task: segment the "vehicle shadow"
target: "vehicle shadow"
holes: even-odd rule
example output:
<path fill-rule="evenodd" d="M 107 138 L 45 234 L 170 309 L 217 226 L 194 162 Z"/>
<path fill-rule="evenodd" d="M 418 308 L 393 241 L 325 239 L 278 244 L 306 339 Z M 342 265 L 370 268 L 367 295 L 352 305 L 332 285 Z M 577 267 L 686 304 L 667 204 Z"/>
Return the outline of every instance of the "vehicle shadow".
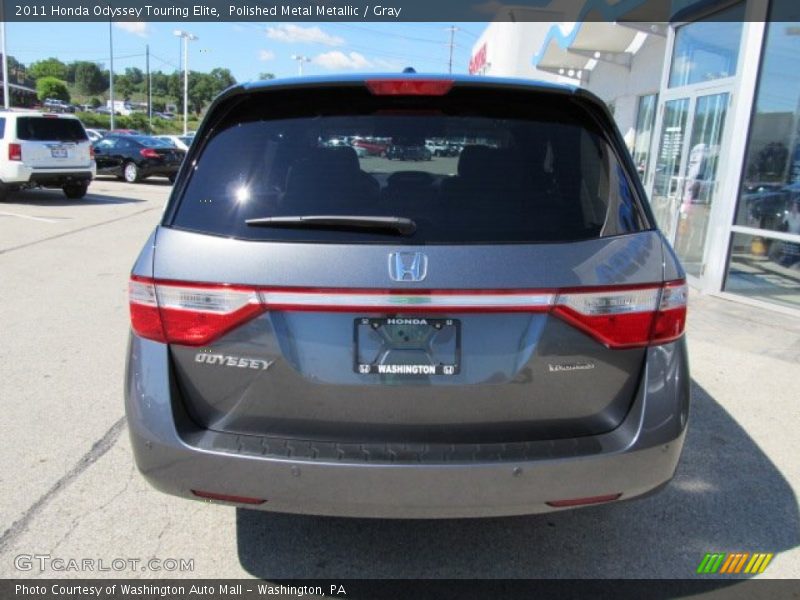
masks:
<path fill-rule="evenodd" d="M 157 176 L 156 175 L 144 179 L 134 184 L 126 184 L 129 185 L 149 185 L 171 187 L 172 185 L 167 177 Z M 108 175 L 102 174 L 95 177 L 94 181 L 99 182 L 111 182 L 126 183 L 114 175 Z"/>
<path fill-rule="evenodd" d="M 45 190 L 41 189 L 12 193 L 0 206 L 6 207 L 17 205 L 49 207 L 56 207 L 95 206 L 99 204 L 107 204 L 111 205 L 147 202 L 147 199 L 116 196 L 93 192 L 91 186 L 86 196 L 82 199 L 72 200 L 65 197 L 61 190 L 49 189 Z"/>
<path fill-rule="evenodd" d="M 244 510 L 237 510 L 238 553 L 242 567 L 254 576 L 267 579 L 324 578 L 694 578 L 697 567 L 706 552 L 783 552 L 800 544 L 800 528 L 797 499 L 790 485 L 747 433 L 704 389 L 694 383 L 690 431 L 676 478 L 658 494 L 630 502 L 541 515 L 508 518 L 444 520 L 374 520 L 299 516 Z M 721 586 L 733 583 L 729 576 L 716 578 Z"/>

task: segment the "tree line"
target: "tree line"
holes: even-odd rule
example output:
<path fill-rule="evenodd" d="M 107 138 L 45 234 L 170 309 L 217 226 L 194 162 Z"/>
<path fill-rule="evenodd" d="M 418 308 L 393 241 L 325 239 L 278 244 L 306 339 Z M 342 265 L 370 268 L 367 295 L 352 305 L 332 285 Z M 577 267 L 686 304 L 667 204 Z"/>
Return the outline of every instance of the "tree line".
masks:
<path fill-rule="evenodd" d="M 20 74 L 28 75 L 25 79 L 33 80 L 39 99 L 53 98 L 71 102 L 75 96 L 82 96 L 88 105 L 99 106 L 105 103 L 100 99 L 108 96 L 110 79 L 108 70 L 92 61 L 75 61 L 67 63 L 53 57 L 34 62 L 26 67 L 9 55 L 9 72 L 17 75 L 17 80 L 23 79 Z M 226 88 L 237 82 L 229 69 L 217 67 L 208 72 L 189 71 L 188 109 L 198 115 L 214 97 Z M 167 73 L 157 70 L 151 72 L 151 94 L 153 98 L 153 109 L 163 111 L 167 104 L 175 104 L 179 111 L 183 111 L 183 74 L 178 72 Z M 123 72 L 114 74 L 114 90 L 115 100 L 130 100 L 135 96 L 147 100 L 147 74 L 139 67 L 128 67 Z M 260 79 L 272 79 L 274 75 L 262 72 Z"/>

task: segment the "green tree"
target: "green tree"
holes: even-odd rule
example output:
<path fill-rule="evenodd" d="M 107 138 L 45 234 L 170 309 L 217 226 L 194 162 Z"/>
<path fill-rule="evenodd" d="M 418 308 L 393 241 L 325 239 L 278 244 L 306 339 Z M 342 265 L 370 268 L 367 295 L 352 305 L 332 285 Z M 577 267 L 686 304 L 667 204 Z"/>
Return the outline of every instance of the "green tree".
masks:
<path fill-rule="evenodd" d="M 52 77 L 64 81 L 67 77 L 67 66 L 61 61 L 56 58 L 50 58 L 35 62 L 30 65 L 29 72 L 34 79 L 38 79 L 46 77 Z"/>
<path fill-rule="evenodd" d="M 150 128 L 147 114 L 138 112 L 130 115 L 128 118 L 130 128 L 138 130 L 146 133 L 150 133 Z"/>
<path fill-rule="evenodd" d="M 70 102 L 70 95 L 65 82 L 55 77 L 46 76 L 37 79 L 36 85 L 37 95 L 41 102 L 48 98 L 58 99 Z"/>
<path fill-rule="evenodd" d="M 155 96 L 165 96 L 169 95 L 169 76 L 160 71 L 151 72 L 152 90 L 152 94 Z"/>
<path fill-rule="evenodd" d="M 236 84 L 236 80 L 228 68 L 213 68 L 209 75 L 214 83 L 215 96 L 216 95 L 225 89 Z"/>
<path fill-rule="evenodd" d="M 236 83 L 236 81 L 228 68 L 215 68 L 209 73 L 190 72 L 189 79 L 189 109 L 198 115 L 206 105 L 217 95 L 225 89 Z"/>
<path fill-rule="evenodd" d="M 182 113 L 183 108 L 182 104 L 183 96 L 183 78 L 180 73 L 174 72 L 168 76 L 167 87 L 168 95 L 175 99 L 179 109 Z"/>
<path fill-rule="evenodd" d="M 129 100 L 134 91 L 134 85 L 128 77 L 124 75 L 117 75 L 114 79 L 115 96 L 116 96 L 125 100 Z"/>
<path fill-rule="evenodd" d="M 125 75 L 130 81 L 134 86 L 144 83 L 144 75 L 141 69 L 135 67 L 130 68 L 126 68 Z"/>
<path fill-rule="evenodd" d="M 89 95 L 99 94 L 105 91 L 108 87 L 108 82 L 100 68 L 94 63 L 85 61 L 75 62 L 75 74 L 74 81 L 79 91 L 84 94 Z"/>

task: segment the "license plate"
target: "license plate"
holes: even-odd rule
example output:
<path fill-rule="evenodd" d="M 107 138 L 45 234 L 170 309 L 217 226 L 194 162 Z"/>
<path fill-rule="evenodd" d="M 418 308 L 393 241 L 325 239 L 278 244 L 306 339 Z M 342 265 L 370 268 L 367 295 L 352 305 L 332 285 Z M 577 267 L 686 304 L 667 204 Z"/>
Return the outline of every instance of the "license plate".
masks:
<path fill-rule="evenodd" d="M 452 376 L 458 374 L 460 369 L 461 337 L 461 325 L 459 320 L 438 318 L 370 318 L 365 317 L 354 320 L 354 371 L 363 375 L 377 375 L 410 377 L 419 376 Z"/>
<path fill-rule="evenodd" d="M 66 148 L 62 146 L 51 147 L 51 154 L 52 158 L 68 158 L 68 153 Z"/>

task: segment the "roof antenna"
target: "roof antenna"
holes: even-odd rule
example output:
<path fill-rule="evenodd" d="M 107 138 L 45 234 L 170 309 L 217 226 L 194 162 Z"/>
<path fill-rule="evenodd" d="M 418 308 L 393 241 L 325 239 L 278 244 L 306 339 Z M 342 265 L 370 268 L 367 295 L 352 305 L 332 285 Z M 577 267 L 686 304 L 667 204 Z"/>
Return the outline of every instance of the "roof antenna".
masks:
<path fill-rule="evenodd" d="M 410 66 L 403 69 L 402 73 L 415 73 L 417 72 L 414 68 Z"/>

